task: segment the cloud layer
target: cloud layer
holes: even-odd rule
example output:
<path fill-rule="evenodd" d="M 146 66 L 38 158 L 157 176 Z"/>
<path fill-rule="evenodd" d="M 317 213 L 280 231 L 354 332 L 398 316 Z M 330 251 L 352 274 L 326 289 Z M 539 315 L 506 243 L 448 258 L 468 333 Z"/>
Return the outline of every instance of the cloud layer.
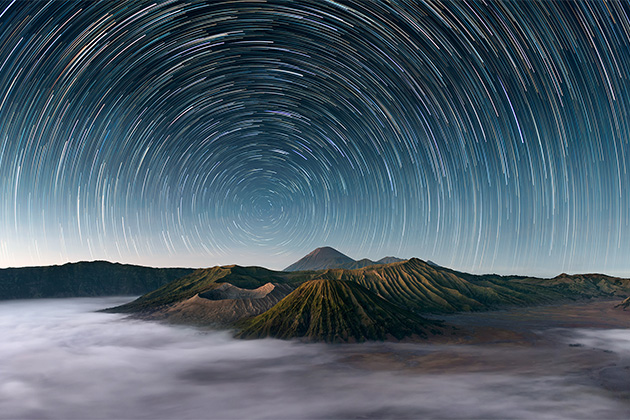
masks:
<path fill-rule="evenodd" d="M 198 330 L 123 319 L 120 315 L 95 313 L 91 311 L 124 302 L 121 298 L 1 302 L 0 310 L 0 418 L 102 419 L 107 418 L 153 419 L 172 418 L 419 418 L 623 418 L 629 407 L 590 382 L 587 373 L 541 372 L 532 367 L 537 350 L 487 350 L 481 347 L 445 347 L 409 344 L 340 346 L 311 345 L 273 340 L 246 341 L 234 340 L 226 333 L 205 333 Z M 448 353 L 455 359 L 485 360 L 502 359 L 502 363 L 517 366 L 504 371 L 483 367 L 472 369 L 422 370 L 422 366 L 402 369 L 395 363 L 380 365 L 353 362 L 382 356 L 389 361 L 412 354 L 420 360 L 442 357 Z M 627 331 L 609 330 L 599 334 L 593 331 L 582 331 L 573 337 L 585 346 L 609 349 L 622 355 L 627 354 Z M 568 353 L 575 348 L 566 346 Z"/>

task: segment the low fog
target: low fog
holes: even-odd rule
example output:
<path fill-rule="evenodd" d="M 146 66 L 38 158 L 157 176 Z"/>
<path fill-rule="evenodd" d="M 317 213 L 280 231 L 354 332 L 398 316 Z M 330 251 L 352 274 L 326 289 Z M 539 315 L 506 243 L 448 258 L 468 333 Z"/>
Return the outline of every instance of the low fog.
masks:
<path fill-rule="evenodd" d="M 563 331 L 560 335 L 566 342 L 561 352 L 547 357 L 547 363 L 538 370 L 535 361 L 543 358 L 540 349 L 485 348 L 480 346 L 434 346 L 418 344 L 373 344 L 336 346 L 269 340 L 245 341 L 232 339 L 228 334 L 126 319 L 122 316 L 93 311 L 123 303 L 129 298 L 0 301 L 0 418 L 22 418 L 96 419 L 111 418 L 155 419 L 168 418 L 274 419 L 327 418 L 626 418 L 630 405 L 597 383 L 588 369 L 571 365 L 575 352 L 599 352 L 613 361 L 630 355 L 630 336 L 626 330 L 589 330 Z M 401 363 L 401 359 L 419 361 L 417 366 Z M 556 361 L 570 361 L 550 369 Z M 491 367 L 494 360 L 501 369 Z"/>

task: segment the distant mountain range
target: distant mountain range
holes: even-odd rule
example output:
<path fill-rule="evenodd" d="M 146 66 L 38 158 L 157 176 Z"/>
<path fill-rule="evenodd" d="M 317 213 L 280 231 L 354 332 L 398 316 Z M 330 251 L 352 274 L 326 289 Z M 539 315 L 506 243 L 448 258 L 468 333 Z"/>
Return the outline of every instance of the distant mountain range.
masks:
<path fill-rule="evenodd" d="M 194 269 L 182 268 L 155 268 L 98 261 L 92 262 L 82 262 L 51 266 L 15 268 L 0 269 L 0 300 L 7 299 L 53 298 L 125 295 L 137 295 L 146 293 L 162 286 L 176 279 L 191 273 Z"/>
<path fill-rule="evenodd" d="M 284 271 L 300 271 L 319 270 L 333 268 L 352 269 L 356 269 L 374 265 L 405 261 L 395 257 L 385 257 L 377 261 L 372 261 L 368 259 L 355 260 L 351 258 L 331 247 L 322 247 L 314 250 L 293 264 L 285 268 Z"/>
<path fill-rule="evenodd" d="M 424 337 L 454 333 L 448 325 L 437 324 L 421 316 L 425 313 L 437 314 L 464 311 L 481 311 L 513 306 L 520 306 L 599 297 L 624 297 L 630 295 L 630 280 L 595 274 L 569 276 L 564 274 L 551 279 L 544 279 L 519 276 L 475 275 L 458 272 L 414 258 L 408 260 L 353 269 L 334 268 L 300 271 L 273 271 L 258 267 L 225 266 L 199 270 L 172 282 L 127 304 L 107 311 L 130 313 L 146 318 L 191 324 L 236 328 L 240 337 L 247 338 L 271 336 L 281 338 L 299 338 L 318 341 L 350 342 L 411 336 Z M 343 262 L 343 254 L 324 248 L 308 255 L 321 260 Z"/>

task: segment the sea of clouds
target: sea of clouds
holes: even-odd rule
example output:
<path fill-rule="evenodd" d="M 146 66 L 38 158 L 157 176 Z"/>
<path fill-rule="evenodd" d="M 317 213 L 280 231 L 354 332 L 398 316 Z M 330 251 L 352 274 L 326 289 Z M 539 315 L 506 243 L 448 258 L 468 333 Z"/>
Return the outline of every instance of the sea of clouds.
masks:
<path fill-rule="evenodd" d="M 195 329 L 127 319 L 120 315 L 98 313 L 93 311 L 126 302 L 130 298 L 74 299 L 11 301 L 0 302 L 0 418 L 17 419 L 225 419 L 380 418 L 521 418 L 534 419 L 577 418 L 627 418 L 630 404 L 593 385 L 577 371 L 569 376 L 552 373 L 519 374 L 493 371 L 419 373 L 402 369 L 369 369 L 346 361 L 349 353 L 361 353 L 361 345 L 345 347 L 272 340 L 243 341 L 233 339 L 227 332 L 206 332 Z M 579 341 L 582 346 L 606 347 L 609 351 L 630 353 L 630 336 L 627 330 L 579 330 L 568 341 Z M 533 359 L 521 351 L 513 362 L 531 366 Z M 485 351 L 480 347 L 463 346 L 452 351 Z M 386 351 L 396 352 L 397 344 L 387 344 Z M 433 351 L 430 346 L 418 345 L 418 351 Z M 407 353 L 415 344 L 399 344 Z M 374 352 L 374 345 L 363 345 L 367 351 Z"/>

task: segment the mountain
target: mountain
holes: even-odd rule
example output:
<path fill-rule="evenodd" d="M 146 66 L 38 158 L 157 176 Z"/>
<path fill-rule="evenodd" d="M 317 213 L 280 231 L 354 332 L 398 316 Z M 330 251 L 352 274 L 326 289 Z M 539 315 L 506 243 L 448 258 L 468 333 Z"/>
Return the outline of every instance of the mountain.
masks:
<path fill-rule="evenodd" d="M 448 328 L 438 322 L 422 318 L 390 303 L 356 283 L 337 280 L 312 280 L 304 283 L 267 312 L 240 323 L 241 330 L 236 336 L 243 338 L 257 338 L 272 337 L 285 339 L 294 338 L 304 338 L 310 341 L 339 342 L 360 342 L 368 340 L 384 340 L 392 337 L 398 339 L 413 335 L 424 337 L 443 334 Z"/>
<path fill-rule="evenodd" d="M 387 257 L 382 258 L 375 262 L 375 264 L 388 264 L 392 263 L 406 261 L 403 259 L 391 256 L 387 256 Z M 357 267 L 360 268 L 362 267 Z"/>
<path fill-rule="evenodd" d="M 509 305 L 521 305 L 545 302 L 549 299 L 557 299 L 562 297 L 554 292 L 550 297 L 542 287 L 512 282 L 506 279 L 480 276 L 465 277 L 453 272 L 432 266 L 421 260 L 413 258 L 407 261 L 384 265 L 372 266 L 354 270 L 329 269 L 321 273 L 320 278 L 336 279 L 358 283 L 386 300 L 415 312 L 444 313 L 487 310 Z"/>
<path fill-rule="evenodd" d="M 433 267 L 440 268 L 442 267 L 438 264 L 430 260 L 428 260 L 425 262 L 429 265 Z"/>
<path fill-rule="evenodd" d="M 397 305 L 419 313 L 449 313 L 461 311 L 479 311 L 495 309 L 508 306 L 521 306 L 544 303 L 550 303 L 565 299 L 580 299 L 598 297 L 622 296 L 630 293 L 630 280 L 600 275 L 559 276 L 552 279 L 530 278 L 517 276 L 475 275 L 460 272 L 429 264 L 415 257 L 407 261 L 352 270 L 329 269 L 321 273 L 319 277 L 356 282 L 385 299 Z"/>
<path fill-rule="evenodd" d="M 194 269 L 180 268 L 155 268 L 98 261 L 92 261 L 50 266 L 0 269 L 0 300 L 5 299 L 55 298 L 118 295 L 137 295 L 146 293 L 192 272 Z"/>
<path fill-rule="evenodd" d="M 351 258 L 331 247 L 322 247 L 316 249 L 293 264 L 284 269 L 284 271 L 302 271 L 319 270 L 333 268 L 352 269 L 356 269 L 378 264 L 386 264 L 394 262 L 405 261 L 395 257 L 385 257 L 376 262 L 368 259 L 362 259 L 357 261 Z"/>
<path fill-rule="evenodd" d="M 569 275 L 564 273 L 550 279 L 530 278 L 524 278 L 517 281 L 527 284 L 541 285 L 583 298 L 590 298 L 606 296 L 611 297 L 627 296 L 630 292 L 630 280 L 601 274 L 581 274 Z"/>
<path fill-rule="evenodd" d="M 322 247 L 314 250 L 293 264 L 284 269 L 284 271 L 296 271 L 319 270 L 333 267 L 336 268 L 346 268 L 356 263 L 356 261 L 331 247 Z"/>
<path fill-rule="evenodd" d="M 292 273 L 278 272 L 259 267 L 243 267 L 235 265 L 229 266 L 217 266 L 205 269 L 199 269 L 189 274 L 140 297 L 134 301 L 118 307 L 107 309 L 110 312 L 148 313 L 163 309 L 163 307 L 179 303 L 197 295 L 212 296 L 209 292 L 220 288 L 223 283 L 242 289 L 256 289 L 268 283 L 277 284 L 293 285 L 291 291 L 300 284 L 317 276 L 318 272 L 298 272 Z"/>
<path fill-rule="evenodd" d="M 144 315 L 144 319 L 163 320 L 174 323 L 202 326 L 223 327 L 231 327 L 235 322 L 247 317 L 251 317 L 261 314 L 270 309 L 295 289 L 288 284 L 268 283 L 255 289 L 245 289 L 237 287 L 229 283 L 221 283 L 218 287 L 195 295 L 171 305 L 159 308 L 149 314 Z"/>
<path fill-rule="evenodd" d="M 630 280 L 596 274 L 576 275 L 561 275 L 551 279 L 532 278 L 520 276 L 480 275 L 462 273 L 412 258 L 406 261 L 364 267 L 359 269 L 329 269 L 313 271 L 278 272 L 259 267 L 224 266 L 197 270 L 127 304 L 106 311 L 132 313 L 140 317 L 181 323 L 227 327 L 240 326 L 242 337 L 300 337 L 311 340 L 336 341 L 357 341 L 414 335 L 423 336 L 441 332 L 419 316 L 424 313 L 438 314 L 465 311 L 479 311 L 599 297 L 624 297 L 630 295 Z"/>

